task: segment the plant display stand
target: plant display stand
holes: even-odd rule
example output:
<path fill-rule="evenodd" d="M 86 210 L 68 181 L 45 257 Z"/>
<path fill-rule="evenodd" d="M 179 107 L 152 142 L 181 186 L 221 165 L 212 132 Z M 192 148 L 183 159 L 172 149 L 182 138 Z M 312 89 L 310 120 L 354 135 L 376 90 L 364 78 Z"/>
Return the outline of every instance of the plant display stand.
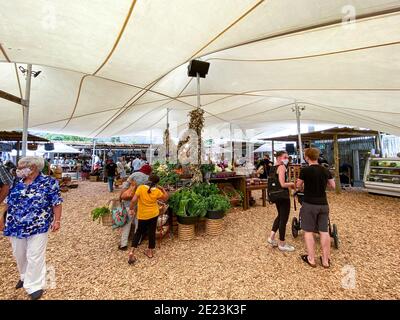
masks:
<path fill-rule="evenodd" d="M 223 230 L 223 219 L 206 219 L 206 234 L 212 236 L 216 236 L 221 234 Z"/>
<path fill-rule="evenodd" d="M 186 225 L 182 224 L 178 224 L 178 236 L 179 240 L 186 241 L 194 239 L 195 235 L 195 226 L 194 224 Z"/>

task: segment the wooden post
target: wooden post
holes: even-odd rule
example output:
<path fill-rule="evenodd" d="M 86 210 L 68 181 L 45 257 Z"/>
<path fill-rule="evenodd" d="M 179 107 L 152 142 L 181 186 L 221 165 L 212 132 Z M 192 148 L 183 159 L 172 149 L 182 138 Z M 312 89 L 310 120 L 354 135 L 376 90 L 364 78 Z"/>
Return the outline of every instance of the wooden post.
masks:
<path fill-rule="evenodd" d="M 18 165 L 18 162 L 20 158 L 20 141 L 17 141 L 16 146 L 17 152 L 16 161 L 16 165 Z"/>
<path fill-rule="evenodd" d="M 338 194 L 342 193 L 341 192 L 340 178 L 339 171 L 339 152 L 338 137 L 339 136 L 335 135 L 332 137 L 334 138 L 333 142 L 334 146 L 334 158 L 335 174 L 336 192 Z"/>

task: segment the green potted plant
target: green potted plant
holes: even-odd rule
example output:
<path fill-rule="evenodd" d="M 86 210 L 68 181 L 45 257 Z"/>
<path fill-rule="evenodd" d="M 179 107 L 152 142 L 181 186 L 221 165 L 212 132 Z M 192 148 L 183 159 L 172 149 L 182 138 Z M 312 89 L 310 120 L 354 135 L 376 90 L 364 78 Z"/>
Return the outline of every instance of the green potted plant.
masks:
<path fill-rule="evenodd" d="M 199 217 L 204 217 L 207 212 L 207 202 L 205 198 L 198 194 L 188 188 L 183 188 L 173 194 L 169 200 L 169 204 L 172 210 L 177 217 L 177 219 L 180 224 L 194 224 L 198 222 Z"/>
<path fill-rule="evenodd" d="M 227 210 L 229 210 L 231 206 L 229 199 L 225 196 L 220 194 L 214 194 L 212 195 L 211 195 L 206 198 L 207 204 L 207 212 L 206 217 L 209 219 L 222 219 L 224 216 Z"/>
<path fill-rule="evenodd" d="M 112 225 L 112 221 L 110 209 L 108 207 L 104 206 L 102 207 L 98 207 L 92 210 L 91 213 L 92 220 L 95 221 L 101 219 L 103 225 Z"/>

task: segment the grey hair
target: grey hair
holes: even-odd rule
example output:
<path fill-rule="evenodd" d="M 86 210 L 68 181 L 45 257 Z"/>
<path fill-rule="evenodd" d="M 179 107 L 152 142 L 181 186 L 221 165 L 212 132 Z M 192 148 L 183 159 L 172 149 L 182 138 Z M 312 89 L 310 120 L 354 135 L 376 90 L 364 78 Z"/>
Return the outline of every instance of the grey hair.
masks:
<path fill-rule="evenodd" d="M 42 171 L 44 167 L 44 160 L 42 157 L 30 156 L 29 156 L 21 158 L 18 162 L 19 167 L 20 166 L 27 167 L 34 166 L 40 171 Z"/>

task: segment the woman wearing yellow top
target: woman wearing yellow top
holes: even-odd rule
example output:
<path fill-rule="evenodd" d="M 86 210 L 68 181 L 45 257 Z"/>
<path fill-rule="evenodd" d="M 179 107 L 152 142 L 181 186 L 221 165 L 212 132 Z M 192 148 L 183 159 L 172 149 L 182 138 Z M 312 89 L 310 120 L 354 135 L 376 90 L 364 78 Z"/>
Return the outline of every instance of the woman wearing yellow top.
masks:
<path fill-rule="evenodd" d="M 140 185 L 137 189 L 130 205 L 130 214 L 134 216 L 134 207 L 136 202 L 138 203 L 137 212 L 138 226 L 133 239 L 131 253 L 130 251 L 128 263 L 133 264 L 136 260 L 134 253 L 134 249 L 138 247 L 140 239 L 147 233 L 149 241 L 148 249 L 144 251 L 144 254 L 150 258 L 152 258 L 156 242 L 156 233 L 157 221 L 159 213 L 159 207 L 157 202 L 158 200 L 167 201 L 169 196 L 167 192 L 161 187 L 156 185 L 160 179 L 157 175 L 151 175 L 149 178 L 150 185 Z"/>

